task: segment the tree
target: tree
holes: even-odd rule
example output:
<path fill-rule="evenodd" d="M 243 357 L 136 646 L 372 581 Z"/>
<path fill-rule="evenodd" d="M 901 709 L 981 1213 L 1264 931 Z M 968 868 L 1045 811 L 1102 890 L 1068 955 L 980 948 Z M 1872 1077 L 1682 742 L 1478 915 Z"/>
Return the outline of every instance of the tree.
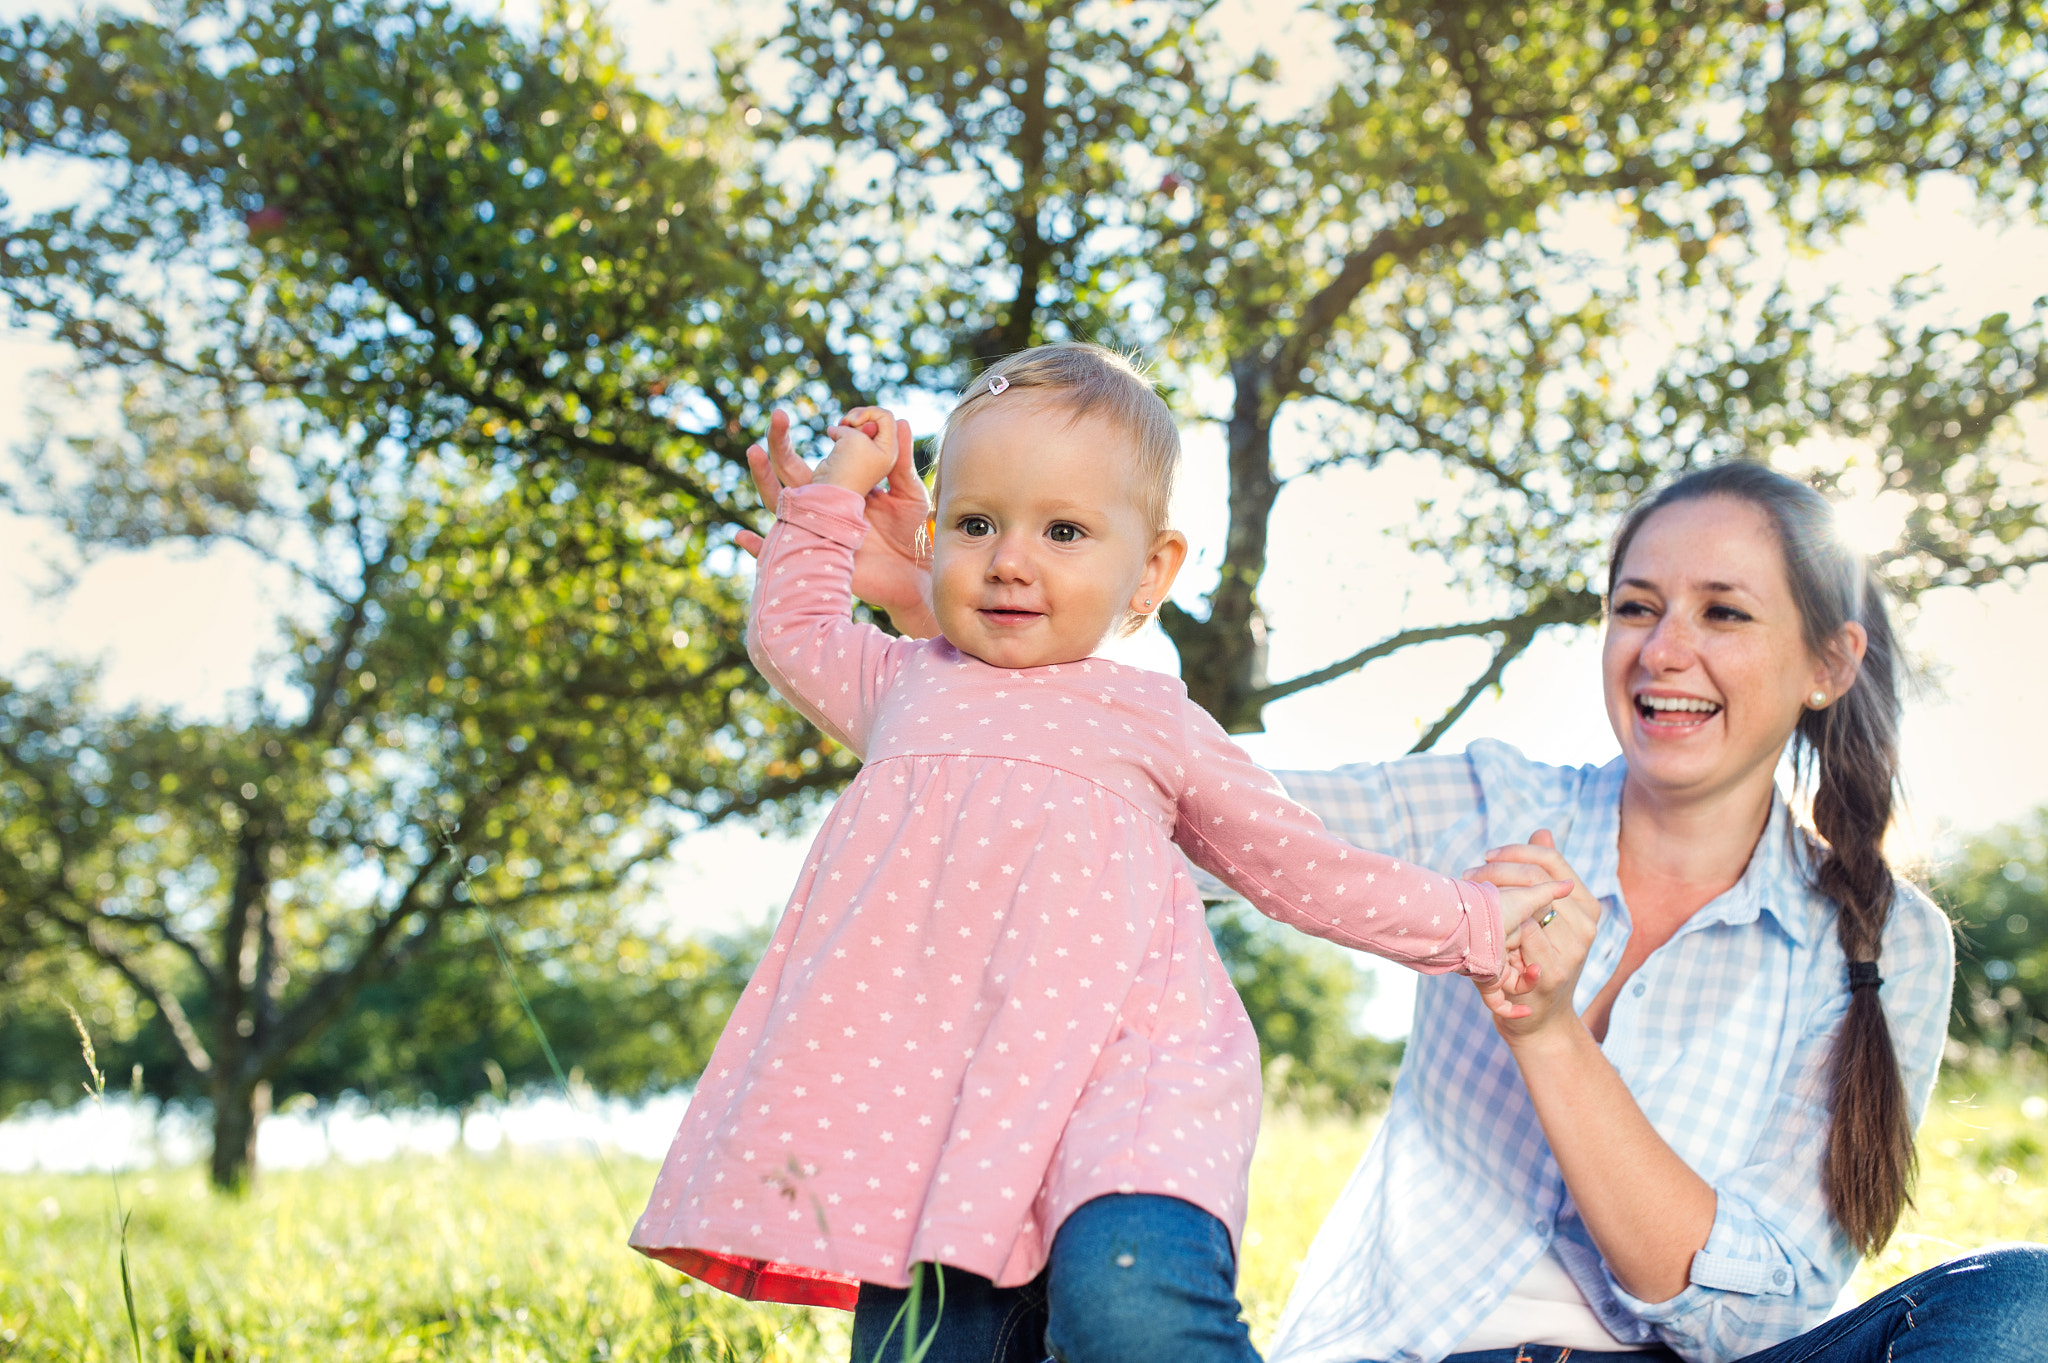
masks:
<path fill-rule="evenodd" d="M 1201 36 L 1202 3 L 1090 6 L 1073 0 L 938 6 L 798 0 L 775 49 L 801 71 L 758 135 L 823 139 L 835 165 L 875 166 L 874 182 L 840 186 L 841 214 L 818 213 L 859 254 L 925 235 L 940 203 L 957 205 L 921 273 L 942 287 L 908 305 L 894 273 L 873 289 L 878 381 L 950 386 L 990 353 L 1065 334 L 1147 341 L 1189 374 L 1221 377 L 1229 400 L 1187 415 L 1225 429 L 1231 514 L 1220 575 L 1200 614 L 1169 603 L 1161 613 L 1193 695 L 1233 732 L 1260 729 L 1264 706 L 1416 644 L 1462 636 L 1495 640 L 1492 661 L 1415 746 L 1427 749 L 1543 630 L 1597 618 L 1601 545 L 1617 507 L 1675 468 L 1722 457 L 1780 457 L 1805 434 L 1830 431 L 1868 442 L 1874 464 L 1848 473 L 1911 498 L 1910 525 L 1882 563 L 1901 594 L 2019 574 L 2048 558 L 2040 486 L 2022 460 L 2013 413 L 2043 388 L 2043 313 L 1946 326 L 1911 322 L 1909 285 L 1870 359 L 1834 343 L 1836 300 L 1799 297 L 1768 271 L 1762 239 L 1820 247 L 1857 219 L 1877 191 L 1953 176 L 1974 185 L 1987 212 L 2037 213 L 2048 159 L 2037 112 L 2048 91 L 2048 18 L 2036 3 L 1625 3 L 1609 6 L 1312 3 L 1336 66 L 1330 87 L 1298 112 L 1273 113 L 1272 60 L 1237 61 Z M 1414 547 L 1447 556 L 1479 608 L 1471 620 L 1401 630 L 1293 678 L 1269 679 L 1259 585 L 1267 564 L 1269 519 L 1284 489 L 1340 462 L 1376 465 L 1398 453 L 1439 468 L 1443 491 L 1416 510 Z M 1555 221 L 1564 210 L 1607 214 L 1626 234 L 1626 255 L 1593 261 L 1559 243 Z M 1295 426 L 1315 433 L 1312 453 L 1275 448 Z"/>
<path fill-rule="evenodd" d="M 216 1184 L 242 1184 L 271 1091 L 368 989 L 479 935 L 476 914 L 559 943 L 598 937 L 680 832 L 734 815 L 774 813 L 841 782 L 851 765 L 761 688 L 740 647 L 744 586 L 713 568 L 704 527 L 736 514 L 750 412 L 804 376 L 763 359 L 785 345 L 746 320 L 783 304 L 747 264 L 749 192 L 725 173 L 722 124 L 640 95 L 620 75 L 604 32 L 557 11 L 537 42 L 446 7 L 371 2 L 288 4 L 232 17 L 203 4 L 159 22 L 113 17 L 86 28 L 26 18 L 4 33 L 3 145 L 92 163 L 104 197 L 11 225 L 0 263 L 0 298 L 76 350 L 75 411 L 110 397 L 114 427 L 50 421 L 11 482 L 16 507 L 53 518 L 84 553 L 155 544 L 237 545 L 298 585 L 276 666 L 230 715 L 213 720 L 96 706 L 88 676 L 53 666 L 0 683 L 0 932 L 13 953 L 81 950 L 119 976 L 176 1040 L 178 1062 L 212 1100 Z"/>
<path fill-rule="evenodd" d="M 2028 818 L 1966 841 L 1956 856 L 1944 864 L 1933 885 L 1937 900 L 1956 917 L 1958 933 L 1957 973 L 1950 1039 L 1992 1054 L 2048 1050 L 2048 808 Z"/>
<path fill-rule="evenodd" d="M 6 221 L 0 295 L 11 316 L 72 346 L 81 401 L 120 413 L 113 429 L 56 419 L 12 482 L 16 505 L 58 518 L 82 547 L 237 543 L 304 584 L 276 675 L 224 720 L 107 711 L 61 669 L 11 681 L 0 710 L 0 942 L 13 951 L 86 950 L 157 1011 L 215 1097 L 217 1179 L 238 1182 L 268 1087 L 373 980 L 398 978 L 482 908 L 573 935 L 688 825 L 795 810 L 846 778 L 852 763 L 764 693 L 738 649 L 741 592 L 717 526 L 753 511 L 739 454 L 772 405 L 951 387 L 988 355 L 1061 334 L 1143 344 L 1169 358 L 1185 413 L 1228 437 L 1231 519 L 1218 581 L 1200 610 L 1163 612 L 1192 693 L 1233 731 L 1257 729 L 1267 704 L 1407 647 L 1454 636 L 1494 639 L 1493 660 L 1418 743 L 1428 747 L 1542 630 L 1592 619 L 1600 538 L 1616 505 L 1668 470 L 1708 457 L 1773 454 L 1815 430 L 1867 440 L 1873 477 L 1915 507 L 1886 569 L 1903 593 L 2023 573 L 2045 554 L 2040 488 L 2019 462 L 2016 413 L 2041 390 L 2041 317 L 1922 326 L 1905 292 L 1868 355 L 1835 342 L 1840 307 L 1770 276 L 1760 237 L 1822 245 L 1883 188 L 1959 176 L 1995 211 L 2037 213 L 2048 147 L 2034 131 L 2048 75 L 2039 0 L 1774 5 L 1629 0 L 1607 7 L 1315 3 L 1335 74 L 1303 109 L 1278 105 L 1270 60 L 1239 61 L 1204 36 L 1198 0 L 794 3 L 774 50 L 796 73 L 769 95 L 746 53 L 721 55 L 724 102 L 701 111 L 636 90 L 596 20 L 551 4 L 538 35 L 414 0 L 292 0 L 242 10 L 198 0 L 159 19 L 20 20 L 0 32 L 0 150 L 91 166 L 96 189 L 78 205 Z M 1397 455 L 1440 470 L 1442 493 L 1415 509 L 1413 536 L 1472 587 L 1473 618 L 1333 646 L 1329 664 L 1276 682 L 1265 671 L 1268 520 L 1286 487 L 1343 461 L 1377 467 Z M 1581 259 L 1553 231 L 1564 210 L 1611 214 L 1631 246 L 1619 264 Z"/>

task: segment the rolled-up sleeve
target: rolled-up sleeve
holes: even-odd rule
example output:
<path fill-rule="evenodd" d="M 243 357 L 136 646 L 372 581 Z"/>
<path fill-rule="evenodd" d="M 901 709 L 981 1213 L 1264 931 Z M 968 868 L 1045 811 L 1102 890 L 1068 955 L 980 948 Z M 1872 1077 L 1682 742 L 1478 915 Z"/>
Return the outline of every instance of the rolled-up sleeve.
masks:
<path fill-rule="evenodd" d="M 1713 1181 L 1718 1210 L 1705 1246 L 1693 1257 L 1689 1287 L 1664 1302 L 1643 1302 L 1609 1280 L 1617 1299 L 1685 1358 L 1710 1363 L 1743 1357 L 1809 1330 L 1830 1314 L 1861 1256 L 1831 1219 L 1822 1190 L 1821 1168 L 1830 1129 L 1829 1082 L 1833 1044 L 1849 1003 L 1845 986 L 1824 984 L 1801 1035 L 1764 1135 L 1748 1163 Z M 1923 894 L 1901 886 L 1879 962 L 1885 980 L 1880 993 L 1916 1127 L 1929 1102 L 1944 1044 L 1954 952 L 1947 920 Z M 1817 951 L 1817 969 L 1843 980 L 1845 964 L 1838 950 Z"/>

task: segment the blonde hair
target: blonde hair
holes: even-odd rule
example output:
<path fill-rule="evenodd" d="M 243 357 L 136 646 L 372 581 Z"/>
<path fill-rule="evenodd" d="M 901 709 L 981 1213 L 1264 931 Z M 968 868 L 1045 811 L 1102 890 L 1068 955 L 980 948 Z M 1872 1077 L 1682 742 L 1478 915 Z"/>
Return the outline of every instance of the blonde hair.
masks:
<path fill-rule="evenodd" d="M 1138 504 L 1155 536 L 1168 528 L 1171 500 L 1180 460 L 1179 434 L 1169 409 L 1136 362 L 1114 351 L 1091 343 L 1069 342 L 1033 347 L 999 361 L 976 378 L 945 420 L 934 465 L 934 491 L 943 469 L 944 451 L 965 418 L 992 406 L 1034 398 L 1065 409 L 1071 419 L 1100 415 L 1129 437 L 1129 444 L 1118 451 L 1131 459 Z"/>

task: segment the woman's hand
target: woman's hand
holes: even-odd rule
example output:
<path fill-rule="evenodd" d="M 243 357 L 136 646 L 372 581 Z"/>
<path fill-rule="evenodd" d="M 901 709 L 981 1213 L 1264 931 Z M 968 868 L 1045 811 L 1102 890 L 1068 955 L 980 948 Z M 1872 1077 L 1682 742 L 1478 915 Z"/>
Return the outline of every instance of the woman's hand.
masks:
<path fill-rule="evenodd" d="M 1665 1302 L 1686 1289 L 1694 1256 L 1706 1245 L 1717 1214 L 1717 1193 L 1664 1141 L 1571 1003 L 1601 914 L 1599 903 L 1560 855 L 1548 830 L 1541 830 L 1528 843 L 1488 851 L 1487 865 L 1466 875 L 1503 886 L 1570 880 L 1573 892 L 1554 903 L 1558 915 L 1545 927 L 1532 920 L 1522 925 L 1519 940 L 1523 977 L 1479 985 L 1494 1013 L 1494 1026 L 1510 1048 L 1553 1157 L 1578 1211 L 1614 1278 L 1626 1291 L 1648 1302 Z"/>
<path fill-rule="evenodd" d="M 1551 904 L 1557 915 L 1540 927 L 1540 915 L 1523 923 L 1507 970 L 1497 981 L 1481 983 L 1482 996 L 1495 1015 L 1495 1026 L 1510 1045 L 1579 1024 L 1571 1001 L 1602 911 L 1598 901 L 1559 853 L 1549 830 L 1538 830 L 1528 843 L 1489 850 L 1486 866 L 1466 872 L 1467 879 L 1488 881 L 1501 888 L 1542 886 L 1552 882 L 1568 882 L 1571 891 Z"/>
<path fill-rule="evenodd" d="M 894 424 L 895 461 L 888 471 L 885 485 L 865 491 L 865 513 L 870 529 L 855 556 L 852 589 L 857 597 L 885 610 L 902 634 L 927 638 L 939 632 L 930 607 L 930 574 L 923 550 L 923 536 L 931 511 L 929 499 L 915 469 L 911 429 L 898 419 Z M 786 411 L 773 412 L 766 446 L 756 443 L 747 452 L 750 470 L 763 503 L 773 512 L 784 487 L 804 486 L 815 476 L 795 450 L 790 437 L 791 420 Z M 763 545 L 762 536 L 742 528 L 734 538 L 742 549 L 757 557 Z M 873 422 L 874 429 L 862 432 L 871 438 L 881 435 L 879 422 Z"/>

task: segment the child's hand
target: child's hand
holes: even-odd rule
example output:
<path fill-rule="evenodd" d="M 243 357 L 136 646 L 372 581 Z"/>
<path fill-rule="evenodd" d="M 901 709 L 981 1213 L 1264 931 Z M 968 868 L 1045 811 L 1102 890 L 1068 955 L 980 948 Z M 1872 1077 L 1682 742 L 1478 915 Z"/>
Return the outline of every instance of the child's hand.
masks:
<path fill-rule="evenodd" d="M 907 450 L 910 435 L 907 425 L 900 426 L 890 411 L 880 407 L 858 407 L 848 412 L 839 422 L 826 428 L 826 434 L 836 440 L 832 451 L 814 470 L 814 481 L 845 488 L 864 496 L 879 485 L 899 460 L 899 446 Z"/>

